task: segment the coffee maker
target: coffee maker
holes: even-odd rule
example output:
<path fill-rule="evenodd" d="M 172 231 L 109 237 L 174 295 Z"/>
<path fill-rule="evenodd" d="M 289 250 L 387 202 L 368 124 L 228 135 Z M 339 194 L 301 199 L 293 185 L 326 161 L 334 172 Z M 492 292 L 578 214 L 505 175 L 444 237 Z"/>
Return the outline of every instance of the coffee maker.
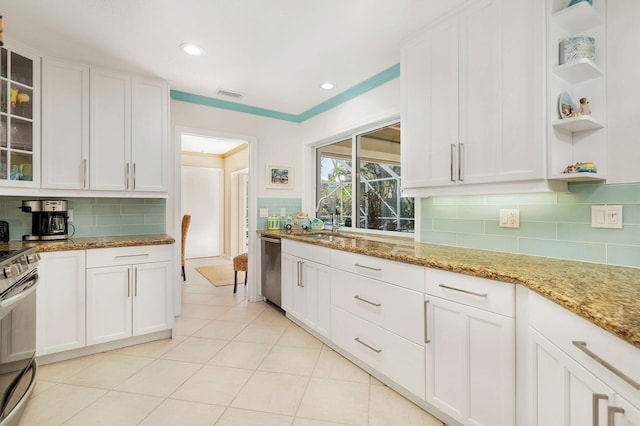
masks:
<path fill-rule="evenodd" d="M 68 227 L 67 200 L 23 200 L 21 210 L 32 214 L 32 234 L 22 236 L 23 241 L 63 240 L 68 238 Z"/>

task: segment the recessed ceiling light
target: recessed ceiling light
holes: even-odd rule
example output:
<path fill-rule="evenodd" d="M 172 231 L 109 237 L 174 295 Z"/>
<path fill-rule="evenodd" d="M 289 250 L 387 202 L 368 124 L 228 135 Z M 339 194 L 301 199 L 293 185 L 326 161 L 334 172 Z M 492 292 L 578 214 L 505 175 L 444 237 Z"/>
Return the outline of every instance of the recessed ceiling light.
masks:
<path fill-rule="evenodd" d="M 325 90 L 330 90 L 334 88 L 336 86 L 331 82 L 328 81 L 321 84 L 320 87 Z"/>
<path fill-rule="evenodd" d="M 204 53 L 204 49 L 192 43 L 182 43 L 181 45 L 180 43 L 180 48 L 187 54 L 196 56 L 200 55 Z"/>

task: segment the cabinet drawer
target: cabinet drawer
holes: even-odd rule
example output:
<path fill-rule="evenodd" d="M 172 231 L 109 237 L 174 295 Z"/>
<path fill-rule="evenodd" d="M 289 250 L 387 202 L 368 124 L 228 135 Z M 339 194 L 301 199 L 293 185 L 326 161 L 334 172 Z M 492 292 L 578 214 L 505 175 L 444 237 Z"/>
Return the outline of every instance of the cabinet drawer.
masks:
<path fill-rule="evenodd" d="M 333 250 L 331 254 L 331 266 L 338 269 L 357 274 L 398 285 L 415 291 L 424 292 L 424 267 L 415 265 L 347 252 L 337 250 Z"/>
<path fill-rule="evenodd" d="M 332 306 L 331 311 L 331 332 L 333 342 L 357 358 L 423 399 L 425 394 L 424 346 L 415 344 L 376 325 L 355 316 L 339 308 Z"/>
<path fill-rule="evenodd" d="M 172 245 L 168 244 L 166 245 L 140 246 L 109 248 L 91 249 L 87 250 L 87 258 L 86 262 L 87 268 L 135 264 L 165 261 L 171 260 L 173 251 Z"/>
<path fill-rule="evenodd" d="M 636 406 L 640 407 L 640 391 L 624 380 L 617 374 L 588 355 L 586 351 L 591 352 L 630 379 L 640 385 L 640 349 L 636 348 L 630 344 L 607 332 L 596 325 L 538 294 L 529 290 L 529 324 L 593 374 L 630 400 Z M 582 342 L 587 345 L 580 344 L 572 342 Z"/>
<path fill-rule="evenodd" d="M 426 293 L 470 306 L 511 317 L 514 317 L 515 307 L 515 288 L 514 284 L 507 283 L 440 270 L 434 269 L 427 269 L 426 276 Z"/>
<path fill-rule="evenodd" d="M 418 344 L 424 344 L 424 298 L 423 294 L 376 280 L 342 271 L 332 269 L 331 284 L 331 300 L 332 304 L 410 340 Z"/>
<path fill-rule="evenodd" d="M 315 244 L 303 243 L 285 239 L 281 239 L 282 252 L 290 254 L 300 258 L 311 260 L 318 263 L 326 265 L 330 265 L 330 254 L 332 250 L 328 248 L 314 245 Z"/>

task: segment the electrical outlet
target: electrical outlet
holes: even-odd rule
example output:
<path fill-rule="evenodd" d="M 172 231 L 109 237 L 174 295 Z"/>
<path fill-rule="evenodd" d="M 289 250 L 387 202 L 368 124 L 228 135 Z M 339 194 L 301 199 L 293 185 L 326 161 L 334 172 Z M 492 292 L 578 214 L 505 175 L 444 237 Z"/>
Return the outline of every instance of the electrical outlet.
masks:
<path fill-rule="evenodd" d="M 500 209 L 499 225 L 500 227 L 519 228 L 519 209 Z"/>
<path fill-rule="evenodd" d="M 259 213 L 260 211 L 260 217 L 263 218 L 267 218 L 269 216 L 268 209 L 269 208 L 260 208 Z"/>
<path fill-rule="evenodd" d="M 286 216 L 286 208 L 282 207 L 280 210 L 280 216 Z"/>
<path fill-rule="evenodd" d="M 72 222 L 73 222 L 73 209 L 69 209 L 68 211 L 67 209 L 67 218 L 69 223 Z"/>
<path fill-rule="evenodd" d="M 621 229 L 623 220 L 622 213 L 622 205 L 594 205 L 592 208 L 592 228 L 604 228 Z"/>

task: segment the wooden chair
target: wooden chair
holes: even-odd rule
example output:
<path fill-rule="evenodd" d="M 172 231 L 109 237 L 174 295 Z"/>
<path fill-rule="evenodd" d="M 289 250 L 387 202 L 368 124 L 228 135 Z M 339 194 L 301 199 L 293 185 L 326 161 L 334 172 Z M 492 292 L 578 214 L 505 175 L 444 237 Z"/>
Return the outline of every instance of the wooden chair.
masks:
<path fill-rule="evenodd" d="M 185 214 L 182 219 L 181 244 L 181 255 L 182 275 L 183 281 L 186 281 L 185 266 L 185 251 L 186 241 L 187 235 L 191 220 L 191 215 Z"/>
<path fill-rule="evenodd" d="M 248 253 L 243 253 L 238 255 L 233 258 L 234 278 L 234 286 L 233 293 L 236 293 L 237 289 L 237 277 L 238 271 L 245 271 L 244 283 L 245 287 L 247 283 L 248 259 Z"/>

